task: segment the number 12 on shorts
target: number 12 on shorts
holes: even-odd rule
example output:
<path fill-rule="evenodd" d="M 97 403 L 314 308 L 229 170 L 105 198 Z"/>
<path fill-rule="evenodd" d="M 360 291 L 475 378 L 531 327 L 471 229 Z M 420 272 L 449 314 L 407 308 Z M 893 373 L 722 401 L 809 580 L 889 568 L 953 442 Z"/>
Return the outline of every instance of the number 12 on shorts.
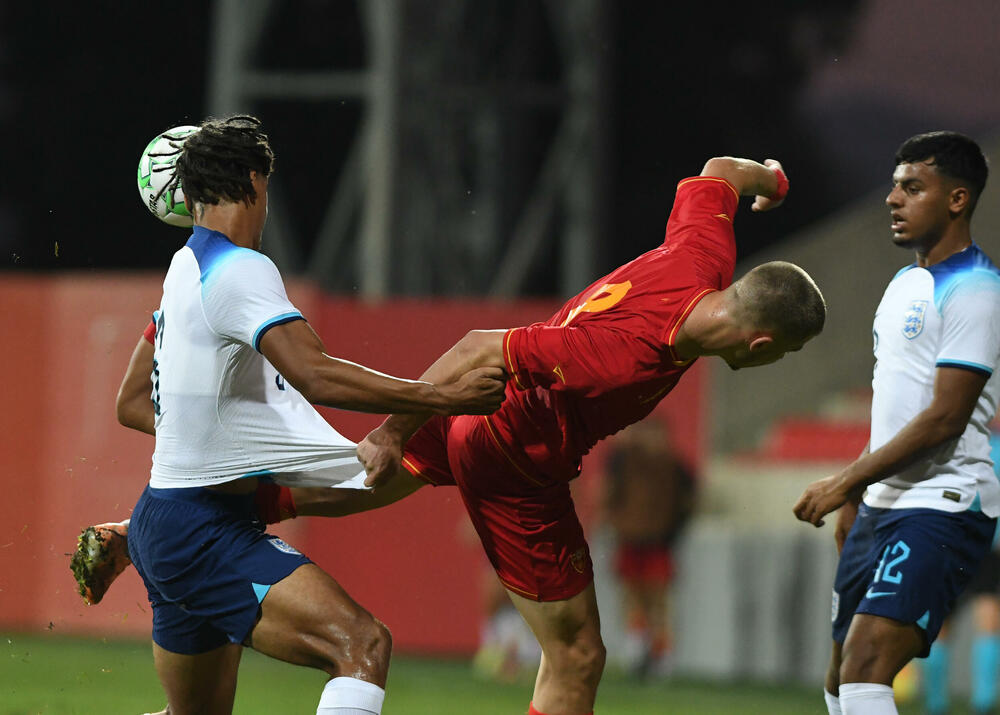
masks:
<path fill-rule="evenodd" d="M 899 566 L 909 558 L 911 548 L 902 540 L 886 547 L 875 573 L 873 583 L 885 582 L 899 585 L 904 575 L 899 571 Z"/>

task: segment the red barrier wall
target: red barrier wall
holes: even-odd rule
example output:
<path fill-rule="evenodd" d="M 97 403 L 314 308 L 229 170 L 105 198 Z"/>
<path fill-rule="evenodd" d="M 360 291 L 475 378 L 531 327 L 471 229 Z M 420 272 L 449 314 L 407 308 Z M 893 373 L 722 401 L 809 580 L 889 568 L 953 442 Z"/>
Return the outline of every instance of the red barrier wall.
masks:
<path fill-rule="evenodd" d="M 78 529 L 92 522 L 126 518 L 147 479 L 153 438 L 121 428 L 114 419 L 114 398 L 130 354 L 161 294 L 160 275 L 73 275 L 41 278 L 0 277 L 0 325 L 5 383 L 0 421 L 0 455 L 6 488 L 0 502 L 0 628 L 50 628 L 66 632 L 141 635 L 149 633 L 150 614 L 141 582 L 133 570 L 128 570 L 98 607 L 83 607 L 67 565 Z M 479 588 L 486 560 L 468 535 L 461 500 L 452 488 L 426 489 L 384 510 L 338 520 L 302 519 L 274 528 L 342 582 L 351 594 L 392 628 L 396 649 L 410 651 L 469 652 L 475 647 L 481 610 Z M 395 301 L 374 305 L 327 297 L 307 286 L 290 286 L 291 297 L 324 339 L 328 352 L 393 374 L 414 377 L 470 328 L 503 328 L 544 319 L 558 306 L 554 301 L 485 302 Z M 660 410 L 674 432 L 675 443 L 694 464 L 703 454 L 703 372 L 696 364 Z M 357 440 L 382 419 L 376 416 L 323 409 L 324 415 L 344 434 Z M 591 510 L 600 468 L 600 449 L 588 458 L 577 494 L 582 515 Z"/>

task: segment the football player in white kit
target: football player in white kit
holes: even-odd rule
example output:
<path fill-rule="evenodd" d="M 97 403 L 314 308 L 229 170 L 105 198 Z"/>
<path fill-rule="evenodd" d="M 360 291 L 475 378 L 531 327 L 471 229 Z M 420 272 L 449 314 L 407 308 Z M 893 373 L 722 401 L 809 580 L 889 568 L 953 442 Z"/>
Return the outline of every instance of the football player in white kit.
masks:
<path fill-rule="evenodd" d="M 991 467 L 988 424 L 996 413 L 1000 384 L 995 374 L 1000 360 L 1000 271 L 971 238 L 970 220 L 989 171 L 981 150 L 973 140 L 953 132 L 934 132 L 911 137 L 897 151 L 892 188 L 887 198 L 893 242 L 916 252 L 916 262 L 900 270 L 890 282 L 875 313 L 873 394 L 870 443 L 860 457 L 842 471 L 810 485 L 793 509 L 798 518 L 820 527 L 824 516 L 839 508 L 835 537 L 841 552 L 833 593 L 833 650 L 824 688 L 829 713 L 879 715 L 896 712 L 892 688 L 893 677 L 914 657 L 926 657 L 944 619 L 989 550 L 1000 509 L 1000 486 Z"/>
<path fill-rule="evenodd" d="M 336 433 L 309 403 L 377 413 L 432 410 L 439 414 L 490 413 L 502 403 L 504 384 L 501 369 L 475 370 L 449 386 L 397 379 L 327 355 L 318 337 L 287 297 L 277 268 L 260 251 L 273 153 L 257 119 L 239 116 L 207 121 L 185 141 L 176 169 L 196 224 L 188 243 L 175 254 L 167 273 L 153 341 L 153 409 L 140 428 L 157 436 L 150 481 L 133 511 L 128 538 L 129 556 L 145 582 L 153 612 L 154 661 L 172 713 L 231 713 L 241 651 L 246 645 L 275 658 L 324 670 L 331 676 L 320 697 L 317 713 L 369 715 L 381 712 L 391 644 L 387 629 L 349 597 L 336 581 L 288 544 L 263 532 L 253 498 L 260 480 L 292 485 L 332 485 L 364 477 L 353 443 Z"/>

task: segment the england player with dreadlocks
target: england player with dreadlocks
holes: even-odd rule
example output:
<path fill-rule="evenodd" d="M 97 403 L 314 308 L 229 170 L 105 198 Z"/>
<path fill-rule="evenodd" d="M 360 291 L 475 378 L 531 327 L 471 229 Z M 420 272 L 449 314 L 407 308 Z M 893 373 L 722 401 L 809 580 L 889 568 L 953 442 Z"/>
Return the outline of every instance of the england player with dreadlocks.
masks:
<path fill-rule="evenodd" d="M 248 646 L 278 659 L 322 669 L 331 676 L 322 693 L 317 713 L 367 715 L 380 714 L 391 646 L 389 630 L 350 598 L 337 582 L 291 546 L 265 532 L 258 522 L 254 496 L 264 479 L 288 485 L 333 485 L 363 473 L 352 443 L 334 431 L 309 403 L 369 412 L 491 413 L 503 400 L 502 369 L 473 370 L 448 386 L 398 379 L 327 355 L 319 338 L 287 297 L 278 269 L 260 252 L 273 154 L 259 121 L 246 115 L 204 122 L 184 143 L 176 167 L 194 223 L 192 236 L 172 258 L 151 340 L 140 339 L 132 363 L 153 365 L 153 407 L 128 424 L 157 436 L 150 480 L 133 510 L 128 537 L 129 556 L 145 582 L 153 612 L 154 661 L 172 714 L 231 712 L 242 647 Z"/>

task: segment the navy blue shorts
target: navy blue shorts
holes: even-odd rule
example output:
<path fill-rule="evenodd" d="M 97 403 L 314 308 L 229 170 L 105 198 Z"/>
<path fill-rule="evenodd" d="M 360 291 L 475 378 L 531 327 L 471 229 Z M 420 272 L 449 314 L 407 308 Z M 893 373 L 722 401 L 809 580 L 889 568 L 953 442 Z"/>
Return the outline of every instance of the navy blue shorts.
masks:
<path fill-rule="evenodd" d="M 128 539 L 130 558 L 144 581 L 153 613 L 153 639 L 162 649 L 181 654 L 199 654 L 229 643 L 244 643 L 259 617 L 260 604 L 270 587 L 310 560 L 278 538 L 266 534 L 256 515 L 253 493 L 246 495 L 223 494 L 202 488 L 158 489 L 147 487 L 139 498 L 131 518 Z"/>
<path fill-rule="evenodd" d="M 843 644 L 854 613 L 862 613 L 889 618 L 904 623 L 914 623 L 925 632 L 925 647 L 920 657 L 926 656 L 944 621 L 991 547 L 996 520 L 974 511 L 953 513 L 932 509 L 878 509 L 862 504 L 840 556 L 833 592 L 833 640 Z"/>

